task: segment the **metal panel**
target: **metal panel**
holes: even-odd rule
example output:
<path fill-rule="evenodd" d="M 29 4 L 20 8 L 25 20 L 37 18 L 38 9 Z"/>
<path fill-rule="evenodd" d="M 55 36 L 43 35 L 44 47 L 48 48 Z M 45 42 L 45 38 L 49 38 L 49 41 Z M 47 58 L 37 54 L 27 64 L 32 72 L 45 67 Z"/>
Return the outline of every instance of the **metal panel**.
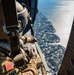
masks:
<path fill-rule="evenodd" d="M 65 54 L 62 64 L 59 71 L 58 75 L 74 75 L 74 22 L 73 20 L 73 24 L 70 36 L 69 40 Z"/>

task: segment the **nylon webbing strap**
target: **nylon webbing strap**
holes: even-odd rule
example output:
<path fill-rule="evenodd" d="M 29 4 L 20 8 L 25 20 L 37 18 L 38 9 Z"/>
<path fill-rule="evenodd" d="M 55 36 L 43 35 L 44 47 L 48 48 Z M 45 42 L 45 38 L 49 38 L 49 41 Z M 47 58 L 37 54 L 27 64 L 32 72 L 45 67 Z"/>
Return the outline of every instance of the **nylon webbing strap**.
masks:
<path fill-rule="evenodd" d="M 17 29 L 18 31 L 18 26 L 17 28 L 18 24 L 17 18 L 16 9 L 15 0 L 1 0 L 4 14 L 6 26 L 7 30 L 9 33 L 10 34 L 8 34 L 11 48 L 11 52 L 13 56 L 14 55 L 18 53 L 19 53 L 19 39 Z"/>
<path fill-rule="evenodd" d="M 36 15 L 38 11 L 37 6 L 38 0 L 31 0 L 31 9 L 30 14 L 32 18 L 33 22 L 34 23 L 36 16 Z"/>
<path fill-rule="evenodd" d="M 15 1 L 16 0 L 1 0 L 4 13 L 6 25 L 7 28 L 11 27 L 15 26 L 14 27 L 18 25 L 16 12 Z"/>
<path fill-rule="evenodd" d="M 69 40 L 66 51 L 64 57 L 62 64 L 59 71 L 58 75 L 74 75 L 74 22 L 73 20 L 73 25 L 71 31 L 70 37 Z"/>

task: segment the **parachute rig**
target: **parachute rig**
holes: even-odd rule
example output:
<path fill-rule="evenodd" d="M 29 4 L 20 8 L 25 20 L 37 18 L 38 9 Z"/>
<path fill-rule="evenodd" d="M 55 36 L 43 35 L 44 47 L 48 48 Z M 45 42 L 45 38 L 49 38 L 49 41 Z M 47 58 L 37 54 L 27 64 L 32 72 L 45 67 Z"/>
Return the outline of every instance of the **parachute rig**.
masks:
<path fill-rule="evenodd" d="M 43 55 L 39 46 L 36 39 L 35 40 L 33 31 L 32 26 L 34 23 L 36 15 L 38 11 L 37 9 L 37 5 L 38 1 L 36 0 L 16 0 L 18 1 L 14 0 L 0 0 L 0 75 L 51 75 L 49 71 L 49 69 L 46 63 L 44 55 Z"/>

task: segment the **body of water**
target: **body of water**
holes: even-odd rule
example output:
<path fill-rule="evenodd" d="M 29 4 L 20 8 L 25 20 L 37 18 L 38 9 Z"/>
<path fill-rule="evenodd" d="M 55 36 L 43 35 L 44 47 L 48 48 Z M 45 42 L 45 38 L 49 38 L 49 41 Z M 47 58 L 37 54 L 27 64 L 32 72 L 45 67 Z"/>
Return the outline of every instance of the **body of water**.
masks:
<path fill-rule="evenodd" d="M 74 15 L 74 0 L 39 0 L 38 6 L 40 13 L 41 11 L 43 15 L 44 14 L 48 19 L 48 20 L 52 22 L 54 27 L 55 27 L 56 31 L 56 32 L 60 38 L 60 42 L 65 48 L 67 45 L 68 41 L 71 29 L 73 19 Z"/>

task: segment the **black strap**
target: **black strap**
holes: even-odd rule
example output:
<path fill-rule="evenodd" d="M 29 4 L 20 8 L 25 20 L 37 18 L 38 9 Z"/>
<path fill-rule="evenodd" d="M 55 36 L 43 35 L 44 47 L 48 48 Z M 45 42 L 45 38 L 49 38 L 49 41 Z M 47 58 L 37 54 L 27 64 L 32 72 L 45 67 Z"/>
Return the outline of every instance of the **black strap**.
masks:
<path fill-rule="evenodd" d="M 15 0 L 1 0 L 4 13 L 6 25 L 7 28 L 12 27 L 10 26 L 15 27 L 16 25 L 16 28 L 18 24 L 17 19 L 16 11 Z"/>
<path fill-rule="evenodd" d="M 20 52 L 19 47 L 19 38 L 17 30 L 18 32 L 18 23 L 17 18 L 16 9 L 15 0 L 1 0 L 4 14 L 6 25 L 7 31 L 10 33 L 8 34 L 11 48 L 11 54 L 14 55 L 19 53 Z"/>
<path fill-rule="evenodd" d="M 31 25 L 29 23 L 24 30 L 23 32 L 23 36 L 25 34 L 31 29 L 31 34 L 34 35 L 33 29 Z"/>

